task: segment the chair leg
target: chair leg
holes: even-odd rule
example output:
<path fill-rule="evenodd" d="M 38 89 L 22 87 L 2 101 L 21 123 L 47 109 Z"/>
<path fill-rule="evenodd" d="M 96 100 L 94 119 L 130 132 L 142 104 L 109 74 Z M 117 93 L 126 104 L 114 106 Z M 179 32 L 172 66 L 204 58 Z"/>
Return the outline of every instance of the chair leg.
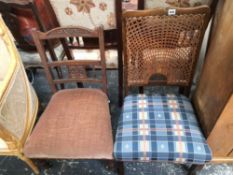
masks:
<path fill-rule="evenodd" d="M 185 88 L 183 87 L 179 87 L 179 94 L 184 94 Z"/>
<path fill-rule="evenodd" d="M 77 86 L 80 88 L 84 88 L 84 87 L 83 83 L 79 82 L 78 81 Z"/>
<path fill-rule="evenodd" d="M 117 171 L 118 175 L 124 175 L 124 162 L 117 162 Z"/>
<path fill-rule="evenodd" d="M 22 154 L 21 154 L 17 157 L 26 163 L 33 171 L 36 175 L 39 175 L 39 170 L 36 165 L 32 162 L 32 160 L 26 157 Z"/>
<path fill-rule="evenodd" d="M 53 164 L 47 159 L 38 159 L 37 162 L 39 162 L 40 167 L 43 167 L 44 169 L 48 169 L 53 167 Z"/>
<path fill-rule="evenodd" d="M 141 86 L 139 88 L 139 93 L 142 94 L 144 93 L 144 88 L 145 87 Z"/>
<path fill-rule="evenodd" d="M 197 171 L 201 170 L 204 166 L 205 165 L 192 165 L 189 170 L 189 171 L 188 175 L 195 175 Z"/>
<path fill-rule="evenodd" d="M 115 165 L 115 161 L 113 160 L 104 160 L 103 163 L 105 167 L 106 165 L 106 168 L 110 171 L 114 171 L 116 166 Z"/>

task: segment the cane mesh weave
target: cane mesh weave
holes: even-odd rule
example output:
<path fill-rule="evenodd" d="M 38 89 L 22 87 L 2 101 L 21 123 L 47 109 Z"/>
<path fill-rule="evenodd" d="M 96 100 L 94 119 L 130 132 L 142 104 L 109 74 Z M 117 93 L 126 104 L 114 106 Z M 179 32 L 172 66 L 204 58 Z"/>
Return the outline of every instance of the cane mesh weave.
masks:
<path fill-rule="evenodd" d="M 125 67 L 125 72 L 128 86 L 137 85 L 144 85 L 149 83 L 151 79 L 170 85 L 179 85 L 188 86 L 192 77 L 192 72 L 195 67 L 196 59 L 197 59 L 202 38 L 205 27 L 206 14 L 202 13 L 198 14 L 193 14 L 173 15 L 171 16 L 163 14 L 142 16 L 138 15 L 124 15 L 124 29 Z M 158 81 L 155 76 L 160 77 Z"/>

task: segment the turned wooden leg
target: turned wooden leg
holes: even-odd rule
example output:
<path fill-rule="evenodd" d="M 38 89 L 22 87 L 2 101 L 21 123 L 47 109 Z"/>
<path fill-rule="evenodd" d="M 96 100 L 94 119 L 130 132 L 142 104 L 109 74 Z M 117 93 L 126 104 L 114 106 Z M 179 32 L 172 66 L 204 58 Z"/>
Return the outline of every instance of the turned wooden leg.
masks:
<path fill-rule="evenodd" d="M 39 170 L 36 165 L 32 162 L 32 160 L 26 157 L 22 154 L 21 154 L 17 157 L 26 163 L 33 171 L 36 175 L 39 175 Z"/>
<path fill-rule="evenodd" d="M 117 162 L 117 169 L 118 175 L 124 175 L 124 162 Z"/>
<path fill-rule="evenodd" d="M 195 175 L 197 171 L 201 170 L 204 166 L 205 165 L 192 165 L 189 170 L 189 171 L 188 175 Z"/>

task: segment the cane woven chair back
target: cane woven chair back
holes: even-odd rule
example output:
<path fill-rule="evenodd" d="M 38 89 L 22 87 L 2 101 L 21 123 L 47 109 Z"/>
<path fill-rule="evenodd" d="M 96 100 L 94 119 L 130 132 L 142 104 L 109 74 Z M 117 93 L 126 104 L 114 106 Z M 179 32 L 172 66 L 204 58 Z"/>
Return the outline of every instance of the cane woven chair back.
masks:
<path fill-rule="evenodd" d="M 105 60 L 105 50 L 104 41 L 103 28 L 101 27 L 92 30 L 80 27 L 59 27 L 61 28 L 56 28 L 45 33 L 34 31 L 33 36 L 36 46 L 41 58 L 46 74 L 48 80 L 51 87 L 52 92 L 56 92 L 59 88 L 63 89 L 65 84 L 72 83 L 95 83 L 102 84 L 102 88 L 105 93 L 107 93 L 106 65 Z M 52 58 L 53 55 L 47 55 L 45 51 L 45 46 L 42 42 L 49 40 L 59 39 L 65 42 L 71 37 L 86 37 L 97 38 L 99 41 L 99 50 L 100 60 L 90 60 L 78 58 L 78 60 L 74 60 L 71 53 L 65 56 L 63 60 L 57 61 L 57 58 Z M 85 70 L 79 68 L 83 66 L 94 70 L 95 76 L 88 76 Z M 101 77 L 99 78 L 96 72 L 96 68 L 101 69 Z"/>
<path fill-rule="evenodd" d="M 206 5 L 201 7 L 185 9 L 159 9 L 140 11 L 125 12 L 123 15 L 123 34 L 124 56 L 124 77 L 125 91 L 127 94 L 128 87 L 135 86 L 144 86 L 153 83 L 161 85 L 172 85 L 184 87 L 190 87 L 191 85 L 196 63 L 198 58 L 201 44 L 208 21 L 209 17 L 209 9 Z M 175 12 L 169 16 L 170 12 Z"/>

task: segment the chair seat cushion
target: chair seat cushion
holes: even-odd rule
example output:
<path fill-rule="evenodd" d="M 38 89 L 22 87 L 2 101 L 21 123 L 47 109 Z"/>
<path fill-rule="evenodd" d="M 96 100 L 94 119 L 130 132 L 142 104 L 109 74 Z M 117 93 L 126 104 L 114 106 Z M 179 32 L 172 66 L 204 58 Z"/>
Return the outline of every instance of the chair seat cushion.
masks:
<path fill-rule="evenodd" d="M 112 159 L 113 146 L 111 122 L 108 100 L 107 96 L 101 90 L 85 89 L 74 89 L 72 90 L 62 90 L 53 95 L 45 111 L 42 115 L 28 140 L 25 145 L 24 150 L 25 155 L 30 158 L 50 158 L 73 159 Z"/>
<path fill-rule="evenodd" d="M 114 155 L 117 160 L 124 161 L 134 161 L 132 160 L 147 161 L 155 160 L 162 161 L 174 161 L 180 163 L 184 163 L 203 164 L 211 160 L 212 154 L 200 129 L 191 104 L 187 97 L 172 94 L 164 95 L 158 94 L 149 96 L 143 95 L 131 95 L 126 97 L 124 101 L 123 111 L 119 121 L 114 148 Z"/>

